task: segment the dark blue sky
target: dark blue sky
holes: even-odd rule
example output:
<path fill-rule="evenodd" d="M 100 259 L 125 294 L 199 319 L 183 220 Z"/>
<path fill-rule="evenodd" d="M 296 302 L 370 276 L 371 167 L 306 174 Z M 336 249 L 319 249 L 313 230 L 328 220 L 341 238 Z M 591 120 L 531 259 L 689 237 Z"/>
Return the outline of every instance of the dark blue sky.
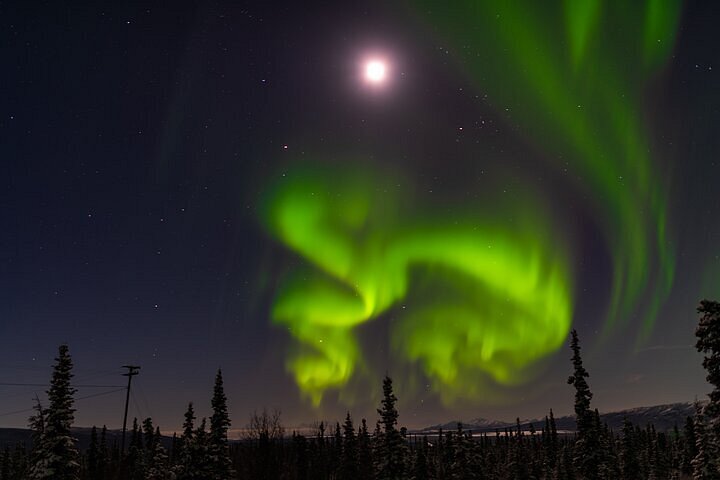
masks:
<path fill-rule="evenodd" d="M 315 152 L 338 157 L 349 151 L 381 162 L 391 157 L 421 185 L 449 195 L 462 188 L 469 167 L 457 159 L 490 151 L 533 158 L 534 152 L 491 106 L 477 99 L 483 95 L 446 58 L 443 46 L 426 34 L 402 6 L 390 7 L 385 2 L 315 3 L 252 2 L 138 3 L 15 2 L 0 4 L 0 229 L 0 383 L 46 383 L 58 344 L 66 341 L 74 358 L 78 383 L 123 384 L 120 366 L 131 362 L 142 366 L 130 415 L 153 416 L 163 429 L 178 428 L 187 401 L 194 400 L 200 415 L 207 414 L 215 369 L 223 367 L 234 426 L 242 426 L 253 409 L 280 407 L 288 424 L 342 416 L 345 406 L 331 402 L 316 412 L 303 402 L 284 366 L 288 337 L 268 320 L 278 273 L 299 260 L 267 237 L 259 226 L 257 206 L 265 182 L 282 166 Z M 595 349 L 596 334 L 608 293 L 609 258 L 591 221 L 580 221 L 580 241 L 589 259 L 579 282 L 575 321 L 588 352 L 586 361 L 597 406 L 602 410 L 693 399 L 707 390 L 694 344 L 695 306 L 702 295 L 720 296 L 719 283 L 700 279 L 720 253 L 720 174 L 718 137 L 720 52 L 715 31 L 720 12 L 713 2 L 686 2 L 675 54 L 650 96 L 653 133 L 665 142 L 673 170 L 671 212 L 678 237 L 677 281 L 649 343 L 638 351 L 623 337 Z M 413 425 L 451 418 L 541 416 L 552 406 L 560 415 L 571 411 L 571 391 L 564 383 L 569 367 L 565 350 L 554 357 L 535 394 L 506 407 L 464 406 L 457 411 L 444 410 L 436 399 L 401 398 L 401 422 Z M 404 70 L 391 95 L 379 100 L 360 97 L 350 84 L 348 60 L 366 45 L 390 45 Z M 78 401 L 77 424 L 120 426 L 124 396 L 118 392 Z M 0 426 L 24 426 L 28 413 L 6 414 L 29 407 L 37 387 L 0 387 Z M 484 125 L 459 141 L 456 127 L 483 119 Z M 373 399 L 360 399 L 356 412 L 373 417 Z M 105 391 L 85 388 L 78 397 Z"/>

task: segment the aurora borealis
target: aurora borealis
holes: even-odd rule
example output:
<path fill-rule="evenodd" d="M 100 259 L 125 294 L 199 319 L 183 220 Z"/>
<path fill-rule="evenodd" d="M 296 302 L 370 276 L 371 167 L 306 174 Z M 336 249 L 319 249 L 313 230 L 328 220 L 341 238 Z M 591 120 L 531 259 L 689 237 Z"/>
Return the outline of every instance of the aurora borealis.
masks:
<path fill-rule="evenodd" d="M 608 329 L 644 307 L 641 338 L 649 335 L 658 310 L 673 282 L 674 258 L 671 233 L 667 227 L 667 186 L 659 173 L 661 162 L 654 151 L 643 112 L 644 95 L 653 75 L 663 66 L 673 49 L 681 1 L 610 2 L 583 0 L 545 3 L 529 2 L 466 2 L 450 10 L 426 5 L 436 28 L 458 45 L 463 45 L 460 61 L 482 87 L 493 94 L 496 103 L 513 111 L 527 132 L 549 152 L 548 158 L 562 158 L 583 172 L 582 188 L 590 190 L 596 210 L 603 220 L 613 258 L 612 296 L 606 319 Z"/>
<path fill-rule="evenodd" d="M 312 170 L 289 174 L 270 196 L 266 213 L 271 232 L 317 267 L 284 282 L 272 311 L 274 322 L 285 324 L 302 345 L 288 364 L 302 390 L 318 405 L 325 389 L 343 387 L 362 359 L 352 328 L 375 318 L 405 298 L 413 288 L 412 278 L 424 274 L 413 270 L 429 267 L 425 274 L 431 281 L 413 312 L 402 316 L 391 336 L 404 358 L 421 364 L 424 372 L 447 397 L 462 395 L 457 383 L 481 371 L 500 384 L 519 383 L 521 370 L 560 346 L 569 331 L 572 310 L 571 287 L 565 259 L 542 238 L 543 223 L 536 215 L 534 228 L 516 223 L 512 231 L 491 224 L 487 219 L 446 220 L 400 211 L 394 194 L 376 194 L 383 181 L 369 178 L 345 166 L 339 171 Z M 437 294 L 451 283 L 459 295 Z"/>
<path fill-rule="evenodd" d="M 394 346 L 406 360 L 417 361 L 445 399 L 474 392 L 463 387 L 476 371 L 486 373 L 497 383 L 522 382 L 524 368 L 560 347 L 571 326 L 573 303 L 570 254 L 558 245 L 569 244 L 548 221 L 550 214 L 536 210 L 547 202 L 529 195 L 514 207 L 518 212 L 535 210 L 533 224 L 493 225 L 483 217 L 450 225 L 441 218 L 412 218 L 417 212 L 397 212 L 392 194 L 376 199 L 372 188 L 381 184 L 345 167 L 331 173 L 318 170 L 295 172 L 272 195 L 266 216 L 272 234 L 318 269 L 283 284 L 272 312 L 274 322 L 285 325 L 300 344 L 288 364 L 301 390 L 318 405 L 326 388 L 342 388 L 363 358 L 352 328 L 381 314 L 406 296 L 412 287 L 411 270 L 427 264 L 444 272 L 437 276 L 467 292 L 447 303 L 438 293 L 426 292 L 426 305 L 411 315 L 404 315 L 392 334 Z M 674 268 L 672 233 L 668 231 L 667 187 L 659 176 L 649 131 L 642 114 L 643 96 L 650 81 L 672 52 L 680 13 L 680 1 L 650 1 L 627 5 L 596 0 L 556 2 L 499 2 L 487 0 L 453 3 L 421 2 L 415 8 L 426 12 L 427 20 L 438 36 L 459 47 L 455 65 L 517 118 L 521 130 L 546 151 L 548 160 L 565 159 L 558 167 L 571 163 L 583 176 L 577 187 L 588 191 L 595 212 L 602 223 L 613 264 L 611 295 L 605 317 L 605 335 L 629 320 L 631 313 L 643 317 L 636 334 L 639 344 L 650 335 L 658 312 L 672 285 Z"/>
<path fill-rule="evenodd" d="M 105 4 L 78 6 L 15 1 L 1 7 L 0 50 L 6 55 L 0 121 L 4 189 L 0 189 L 0 339 L 0 383 L 43 383 L 57 345 L 68 341 L 81 383 L 117 385 L 120 365 L 142 365 L 130 415 L 152 418 L 169 431 L 181 420 L 186 401 L 204 398 L 217 367 L 222 366 L 234 425 L 240 427 L 251 411 L 279 408 L 288 427 L 345 417 L 374 419 L 382 376 L 393 377 L 402 424 L 410 427 L 477 417 L 508 420 L 572 413 L 567 343 L 570 329 L 578 329 L 595 405 L 602 411 L 686 401 L 707 393 L 701 361 L 692 346 L 698 300 L 720 297 L 720 161 L 718 2 L 694 0 L 497 0 L 324 2 L 182 1 L 165 4 Z M 7 425 L 25 427 L 28 402 L 38 389 L 0 385 L 0 417 Z M 79 401 L 77 425 L 111 424 L 124 400 L 111 394 Z"/>

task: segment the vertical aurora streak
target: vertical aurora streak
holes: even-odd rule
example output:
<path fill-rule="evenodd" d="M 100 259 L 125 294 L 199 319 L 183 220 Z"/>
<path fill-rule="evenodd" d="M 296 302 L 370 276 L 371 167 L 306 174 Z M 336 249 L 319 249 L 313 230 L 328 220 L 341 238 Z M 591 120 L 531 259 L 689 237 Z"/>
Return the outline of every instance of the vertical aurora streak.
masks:
<path fill-rule="evenodd" d="M 580 175 L 579 188 L 590 190 L 613 258 L 612 296 L 607 315 L 606 334 L 626 323 L 633 313 L 642 315 L 644 319 L 638 338 L 641 342 L 651 333 L 657 311 L 672 286 L 674 271 L 674 255 L 667 223 L 668 186 L 658 173 L 661 168 L 657 158 L 653 157 L 650 138 L 643 120 L 643 93 L 652 75 L 663 65 L 672 49 L 681 8 L 680 0 L 631 2 L 588 0 L 560 2 L 530 2 L 462 1 L 453 3 L 422 1 L 413 4 L 426 22 L 436 29 L 438 36 L 454 45 L 458 61 L 499 110 L 509 109 L 524 131 L 546 151 L 548 160 L 562 157 Z"/>

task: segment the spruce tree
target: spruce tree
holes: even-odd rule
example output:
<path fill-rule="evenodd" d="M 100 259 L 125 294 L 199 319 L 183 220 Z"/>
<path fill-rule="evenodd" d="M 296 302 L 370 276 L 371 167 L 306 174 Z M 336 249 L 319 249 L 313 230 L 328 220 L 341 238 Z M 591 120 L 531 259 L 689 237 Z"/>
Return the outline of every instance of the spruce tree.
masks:
<path fill-rule="evenodd" d="M 147 465 L 145 477 L 145 480 L 166 480 L 170 478 L 168 466 L 168 456 L 166 451 L 161 442 L 162 437 L 158 426 L 155 431 L 150 438 L 152 443 L 148 446 L 146 451 Z"/>
<path fill-rule="evenodd" d="M 343 438 L 339 422 L 336 422 L 335 432 L 332 444 L 331 459 L 331 470 L 335 476 L 339 478 L 340 473 L 342 465 L 341 466 L 342 458 L 342 452 Z"/>
<path fill-rule="evenodd" d="M 354 480 L 359 478 L 358 473 L 358 444 L 352 420 L 349 412 L 347 412 L 345 421 L 343 425 L 342 453 L 340 469 L 340 478 L 347 480 Z"/>
<path fill-rule="evenodd" d="M 428 454 L 429 450 L 427 437 L 424 435 L 420 448 L 417 448 L 413 468 L 412 480 L 431 480 L 430 469 L 428 463 Z"/>
<path fill-rule="evenodd" d="M 12 459 L 12 463 L 14 471 L 16 478 L 20 478 L 24 479 L 28 478 L 29 473 L 28 468 L 28 457 L 26 449 L 24 443 L 18 443 L 15 448 L 13 454 Z"/>
<path fill-rule="evenodd" d="M 51 452 L 47 447 L 45 439 L 45 427 L 46 423 L 45 418 L 46 414 L 37 396 L 34 408 L 35 414 L 29 418 L 29 427 L 31 431 L 31 449 L 29 461 L 28 478 L 32 480 L 52 479 L 53 473 L 49 468 L 49 464 L 51 456 Z M 3 475 L 1 479 L 9 478 Z"/>
<path fill-rule="evenodd" d="M 693 475 L 693 480 L 719 480 L 720 476 L 716 467 L 716 463 L 717 459 L 712 456 L 712 450 L 709 446 L 710 442 L 708 433 L 707 424 L 704 414 L 704 408 L 697 402 L 695 403 L 696 413 L 694 421 L 697 454 L 692 461 Z"/>
<path fill-rule="evenodd" d="M 190 402 L 184 415 L 183 432 L 179 442 L 179 452 L 176 465 L 174 469 L 176 474 L 177 480 L 193 480 L 196 474 L 195 467 L 196 460 L 195 456 L 197 451 L 194 423 L 196 419 L 192 402 Z"/>
<path fill-rule="evenodd" d="M 396 427 L 398 419 L 398 412 L 395 406 L 397 399 L 393 392 L 391 377 L 385 376 L 383 383 L 383 399 L 381 402 L 381 408 L 377 410 L 381 417 L 380 421 L 382 425 L 382 435 L 376 457 L 377 466 L 376 477 L 379 480 L 397 480 L 405 478 L 405 443 L 400 433 Z"/>
<path fill-rule="evenodd" d="M 363 418 L 361 422 L 361 426 L 358 433 L 358 471 L 360 479 L 372 479 L 374 474 L 373 467 L 374 464 L 372 452 L 371 439 L 368 431 L 366 419 Z"/>
<path fill-rule="evenodd" d="M 628 480 L 640 477 L 640 467 L 638 463 L 638 454 L 637 443 L 635 437 L 635 431 L 631 422 L 625 417 L 623 425 L 620 453 L 620 458 L 622 477 L 623 479 Z"/>
<path fill-rule="evenodd" d="M 227 434 L 231 424 L 227 407 L 227 400 L 224 390 L 222 372 L 218 369 L 215 380 L 213 395 L 211 402 L 213 413 L 210 420 L 210 435 L 209 439 L 210 461 L 210 468 L 213 480 L 225 480 L 230 479 L 233 475 L 232 464 L 229 453 Z"/>
<path fill-rule="evenodd" d="M 688 416 L 683 431 L 683 440 L 682 447 L 683 449 L 681 459 L 681 471 L 684 475 L 689 476 L 692 474 L 693 470 L 692 462 L 697 454 L 697 449 L 694 420 L 692 416 Z"/>
<path fill-rule="evenodd" d="M 155 444 L 154 440 L 155 428 L 153 425 L 152 419 L 149 417 L 142 421 L 142 426 L 144 445 L 144 449 L 146 452 L 152 448 Z"/>
<path fill-rule="evenodd" d="M 134 418 L 131 433 L 131 438 L 126 459 L 125 460 L 128 480 L 144 480 L 145 474 L 145 469 L 144 448 L 142 432 L 138 424 L 137 418 Z"/>
<path fill-rule="evenodd" d="M 474 445 L 470 437 L 463 431 L 462 424 L 458 422 L 457 430 L 448 443 L 447 447 L 452 450 L 452 461 L 450 465 L 450 478 L 454 480 L 466 479 L 470 480 L 478 478 L 479 472 L 476 467 L 476 463 L 473 450 Z"/>
<path fill-rule="evenodd" d="M 589 409 L 592 395 L 586 380 L 589 375 L 583 365 L 577 331 L 573 329 L 571 333 L 571 343 L 573 370 L 573 375 L 568 378 L 568 384 L 575 386 L 575 403 L 574 407 L 577 425 L 577 439 L 575 446 L 574 464 L 578 474 L 583 478 L 589 480 L 597 478 L 599 463 L 598 455 L 599 441 L 599 433 L 596 428 L 593 412 Z"/>
<path fill-rule="evenodd" d="M 712 464 L 705 467 L 709 471 L 713 470 L 720 476 L 720 434 L 720 302 L 714 301 L 702 300 L 697 310 L 701 316 L 696 332 L 697 341 L 696 346 L 697 350 L 705 355 L 702 364 L 707 372 L 706 380 L 713 386 L 713 390 L 709 393 L 709 401 L 703 408 L 703 417 L 706 421 L 705 442 L 706 453 Z"/>
<path fill-rule="evenodd" d="M 103 477 L 99 477 L 99 467 L 100 453 L 99 444 L 96 425 L 93 425 L 91 432 L 91 440 L 86 454 L 87 460 L 87 477 L 91 480 L 99 480 Z"/>
<path fill-rule="evenodd" d="M 195 431 L 195 440 L 194 445 L 195 451 L 193 456 L 195 464 L 195 473 L 193 479 L 196 480 L 213 480 L 213 475 L 211 470 L 210 449 L 210 440 L 209 433 L 206 428 L 207 424 L 207 419 L 203 417 L 199 426 Z"/>
<path fill-rule="evenodd" d="M 107 429 L 106 425 L 103 425 L 100 435 L 99 448 L 98 471 L 98 477 L 105 480 L 109 475 L 109 451 L 107 443 Z"/>
<path fill-rule="evenodd" d="M 524 480 L 529 478 L 528 465 L 526 454 L 527 446 L 524 441 L 523 434 L 519 418 L 516 418 L 516 431 L 508 452 L 508 463 L 507 467 L 511 478 L 519 480 Z"/>
<path fill-rule="evenodd" d="M 76 441 L 71 434 L 71 429 L 74 419 L 73 396 L 76 391 L 70 384 L 73 366 L 67 345 L 63 344 L 59 348 L 59 353 L 53 371 L 50 388 L 47 392 L 49 405 L 45 417 L 45 432 L 43 445 L 50 454 L 48 461 L 47 468 L 52 474 L 52 478 L 56 480 L 78 480 L 80 475 L 79 453 L 76 446 Z"/>
<path fill-rule="evenodd" d="M 558 460 L 559 448 L 558 435 L 553 411 L 551 408 L 548 416 L 545 417 L 545 425 L 544 429 L 546 437 L 543 441 L 544 457 L 544 467 L 547 472 L 553 472 Z"/>
<path fill-rule="evenodd" d="M 330 474 L 330 470 L 328 458 L 328 443 L 325 432 L 326 430 L 324 422 L 321 420 L 316 433 L 316 439 L 315 466 L 314 476 L 318 478 L 327 478 Z M 259 445 L 261 453 L 265 450 Z"/>
<path fill-rule="evenodd" d="M 29 480 L 39 480 L 47 478 L 52 478 L 52 473 L 48 468 L 51 453 L 45 442 L 45 410 L 43 410 L 42 405 L 39 398 L 35 397 L 35 405 L 32 409 L 36 412 L 28 419 L 31 434 L 30 435 L 31 446 L 28 473 Z M 5 477 L 0 476 L 1 479 L 5 480 Z"/>
<path fill-rule="evenodd" d="M 4 480 L 14 478 L 14 472 L 12 466 L 10 450 L 8 446 L 6 446 L 3 451 L 2 455 L 0 455 L 0 479 Z M 38 477 L 41 478 L 52 478 L 48 476 L 49 477 Z"/>
<path fill-rule="evenodd" d="M 309 476 L 308 447 L 307 440 L 303 435 L 293 432 L 292 440 L 295 462 L 295 468 L 296 478 L 299 480 L 308 480 Z"/>

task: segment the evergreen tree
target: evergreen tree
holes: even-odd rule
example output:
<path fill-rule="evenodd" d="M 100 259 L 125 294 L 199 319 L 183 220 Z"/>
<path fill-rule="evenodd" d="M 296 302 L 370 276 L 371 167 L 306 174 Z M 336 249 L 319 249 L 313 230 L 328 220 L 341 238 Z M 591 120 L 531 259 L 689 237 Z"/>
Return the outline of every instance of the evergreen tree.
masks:
<path fill-rule="evenodd" d="M 299 480 L 309 480 L 308 450 L 307 439 L 302 435 L 293 432 L 293 447 L 295 459 L 295 466 L 296 478 Z"/>
<path fill-rule="evenodd" d="M 361 422 L 361 426 L 358 433 L 358 470 L 359 478 L 371 480 L 374 476 L 373 465 L 374 464 L 373 459 L 370 436 L 367 427 L 366 419 L 363 418 Z"/>
<path fill-rule="evenodd" d="M 176 465 L 179 453 L 179 440 L 176 432 L 174 432 L 171 441 L 171 445 L 170 449 L 169 460 L 172 465 Z"/>
<path fill-rule="evenodd" d="M 599 477 L 605 480 L 616 480 L 622 477 L 619 462 L 618 453 L 615 447 L 615 437 L 612 431 L 609 429 L 607 424 L 604 424 L 602 428 L 598 428 L 599 432 L 600 454 L 600 460 L 601 464 L 599 473 Z M 596 416 L 599 424 L 599 415 Z"/>
<path fill-rule="evenodd" d="M 655 479 L 665 479 L 669 477 L 670 473 L 670 462 L 667 436 L 662 432 L 656 432 L 654 426 L 651 424 L 652 436 L 652 444 L 651 446 L 653 455 L 651 461 L 651 467 L 650 478 Z"/>
<path fill-rule="evenodd" d="M 589 409 L 592 395 L 586 380 L 589 375 L 583 365 L 577 332 L 573 329 L 571 333 L 571 349 L 573 353 L 572 359 L 574 371 L 572 376 L 568 377 L 568 384 L 575 386 L 575 410 L 577 426 L 577 440 L 575 444 L 575 453 L 574 460 L 575 468 L 580 477 L 587 480 L 596 479 L 598 475 L 599 459 L 598 460 L 599 433 L 596 429 L 593 412 Z"/>
<path fill-rule="evenodd" d="M 545 428 L 544 426 L 545 437 L 542 442 L 544 453 L 544 468 L 546 472 L 553 472 L 556 465 L 559 451 L 558 436 L 553 410 L 550 409 L 549 417 L 545 416 Z"/>
<path fill-rule="evenodd" d="M 99 476 L 99 470 L 100 452 L 97 432 L 97 428 L 93 425 L 91 432 L 91 438 L 87 453 L 86 452 L 87 462 L 87 477 L 92 480 L 100 480 L 103 478 Z"/>
<path fill-rule="evenodd" d="M 104 479 L 109 476 L 109 450 L 107 444 L 107 429 L 106 425 L 103 425 L 100 435 L 99 448 L 99 454 L 97 470 L 98 478 Z"/>
<path fill-rule="evenodd" d="M 507 467 L 510 478 L 518 480 L 525 480 L 529 478 L 528 465 L 525 451 L 526 447 L 524 440 L 519 418 L 516 418 L 516 431 L 508 452 L 508 463 Z"/>
<path fill-rule="evenodd" d="M 389 376 L 386 376 L 383 382 L 383 392 L 384 396 L 381 402 L 381 408 L 377 410 L 381 417 L 380 421 L 383 428 L 379 446 L 376 456 L 377 468 L 375 477 L 379 480 L 399 480 L 405 478 L 405 446 L 404 441 L 400 433 L 396 428 L 398 419 L 398 412 L 395 406 L 397 399 L 393 392 L 392 385 L 392 381 Z"/>
<path fill-rule="evenodd" d="M 416 453 L 413 468 L 412 480 L 430 480 L 431 478 L 428 460 L 428 454 L 429 450 L 427 437 L 424 436 L 420 447 L 416 449 Z"/>
<path fill-rule="evenodd" d="M 473 445 L 471 440 L 462 429 L 462 424 L 458 423 L 457 431 L 451 438 L 451 442 L 447 445 L 452 451 L 452 461 L 450 465 L 450 478 L 454 480 L 475 479 L 478 472 L 474 469 L 473 454 Z"/>
<path fill-rule="evenodd" d="M 709 400 L 703 409 L 703 416 L 707 424 L 705 431 L 705 439 L 704 443 L 707 457 L 711 463 L 704 468 L 708 471 L 713 471 L 720 476 L 720 431 L 720 302 L 715 301 L 703 300 L 697 310 L 701 316 L 696 332 L 697 341 L 696 346 L 697 350 L 705 355 L 702 364 L 707 372 L 706 380 L 713 386 L 713 390 L 709 393 Z"/>
<path fill-rule="evenodd" d="M 126 474 L 129 480 L 144 480 L 145 474 L 145 466 L 144 451 L 143 436 L 138 423 L 137 418 L 134 418 L 131 433 L 131 438 L 126 459 L 125 458 L 127 474 Z"/>
<path fill-rule="evenodd" d="M 210 434 L 209 438 L 210 460 L 210 468 L 213 480 L 225 480 L 230 479 L 234 475 L 230 458 L 229 453 L 227 434 L 229 428 L 231 424 L 227 407 L 227 400 L 224 390 L 222 372 L 218 369 L 215 380 L 213 395 L 211 403 L 213 413 L 210 420 Z"/>
<path fill-rule="evenodd" d="M 46 414 L 37 396 L 34 408 L 35 414 L 29 418 L 29 425 L 31 432 L 31 449 L 29 461 L 28 478 L 32 480 L 50 479 L 53 475 L 50 465 L 51 453 L 46 443 L 45 436 L 45 428 L 46 424 L 45 417 Z M 4 480 L 10 476 L 0 476 Z"/>
<path fill-rule="evenodd" d="M 314 462 L 313 477 L 324 479 L 329 477 L 330 472 L 327 443 L 325 432 L 325 424 L 321 420 L 316 433 L 316 449 L 314 457 Z"/>
<path fill-rule="evenodd" d="M 379 459 L 381 455 L 381 451 L 383 447 L 383 436 L 381 427 L 380 420 L 377 420 L 371 439 L 374 475 L 379 471 L 380 467 L 380 463 Z"/>
<path fill-rule="evenodd" d="M 114 473 L 115 472 L 120 472 L 124 469 L 121 457 L 120 446 L 117 440 L 113 440 L 112 446 L 109 453 L 108 468 L 108 472 Z"/>
<path fill-rule="evenodd" d="M 568 444 L 564 444 L 561 449 L 557 464 L 552 476 L 553 480 L 575 480 L 576 477 L 573 463 L 573 457 L 571 448 Z"/>
<path fill-rule="evenodd" d="M 336 425 L 333 443 L 332 442 L 331 464 L 332 464 L 331 469 L 335 477 L 339 477 L 342 466 L 341 464 L 342 460 L 342 454 L 343 438 L 339 422 L 336 422 Z"/>
<path fill-rule="evenodd" d="M 190 402 L 184 415 L 183 432 L 179 442 L 179 452 L 176 465 L 174 469 L 178 480 L 192 480 L 195 473 L 194 466 L 195 460 L 194 455 L 196 451 L 195 444 L 195 436 L 194 423 L 196 418 L 193 407 L 193 403 Z"/>
<path fill-rule="evenodd" d="M 147 453 L 155 444 L 154 438 L 155 430 L 152 420 L 149 416 L 142 422 L 142 426 L 144 445 L 144 449 Z"/>
<path fill-rule="evenodd" d="M 183 434 L 180 440 L 180 450 L 179 461 L 175 468 L 177 480 L 210 480 L 213 478 L 211 470 L 210 449 L 210 437 L 206 429 L 206 419 L 203 418 L 199 427 L 194 428 L 195 415 L 191 401 L 185 414 L 185 419 L 183 425 Z"/>
<path fill-rule="evenodd" d="M 29 472 L 28 457 L 26 449 L 24 443 L 18 443 L 15 448 L 12 457 L 12 464 L 14 472 L 16 478 L 20 478 L 24 479 L 28 478 Z"/>
<path fill-rule="evenodd" d="M 8 479 L 9 480 L 14 478 L 14 474 L 12 466 L 10 450 L 8 446 L 6 446 L 3 451 L 2 455 L 0 455 L 0 479 L 4 480 Z M 52 478 L 48 476 L 49 477 L 37 477 L 40 478 Z"/>
<path fill-rule="evenodd" d="M 162 437 L 158 426 L 155 430 L 151 437 L 152 443 L 147 448 L 146 454 L 147 464 L 145 480 L 165 480 L 169 478 L 168 459 L 167 453 L 161 442 Z"/>
<path fill-rule="evenodd" d="M 358 443 L 355 434 L 354 426 L 349 412 L 347 412 L 345 421 L 343 425 L 342 455 L 340 471 L 340 478 L 347 480 L 354 480 L 360 478 L 358 474 Z"/>
<path fill-rule="evenodd" d="M 73 366 L 67 345 L 63 344 L 59 348 L 59 352 L 53 372 L 50 387 L 47 392 L 49 404 L 45 417 L 45 425 L 43 446 L 49 453 L 47 468 L 54 480 L 78 480 L 80 475 L 79 453 L 76 446 L 76 441 L 72 436 L 70 430 L 74 420 L 73 396 L 76 391 L 70 384 Z"/>
<path fill-rule="evenodd" d="M 620 453 L 620 459 L 622 476 L 623 480 L 627 480 L 639 478 L 640 472 L 640 468 L 638 462 L 638 451 L 635 436 L 634 428 L 631 422 L 625 417 L 623 425 Z"/>
<path fill-rule="evenodd" d="M 683 431 L 683 448 L 681 464 L 681 472 L 687 476 L 692 475 L 693 470 L 692 461 L 697 454 L 697 445 L 695 433 L 695 426 L 693 416 L 688 416 Z"/>
<path fill-rule="evenodd" d="M 195 473 L 194 480 L 212 480 L 213 476 L 211 467 L 210 452 L 210 437 L 206 427 L 207 425 L 207 419 L 204 417 L 201 421 L 200 425 L 195 432 L 195 440 L 194 444 L 195 448 L 195 452 L 193 456 L 195 460 Z"/>
<path fill-rule="evenodd" d="M 696 411 L 694 425 L 697 453 L 692 462 L 694 480 L 716 480 L 720 479 L 720 475 L 716 467 L 716 459 L 712 456 L 708 438 L 706 421 L 704 415 L 704 409 L 697 401 L 695 405 Z"/>

